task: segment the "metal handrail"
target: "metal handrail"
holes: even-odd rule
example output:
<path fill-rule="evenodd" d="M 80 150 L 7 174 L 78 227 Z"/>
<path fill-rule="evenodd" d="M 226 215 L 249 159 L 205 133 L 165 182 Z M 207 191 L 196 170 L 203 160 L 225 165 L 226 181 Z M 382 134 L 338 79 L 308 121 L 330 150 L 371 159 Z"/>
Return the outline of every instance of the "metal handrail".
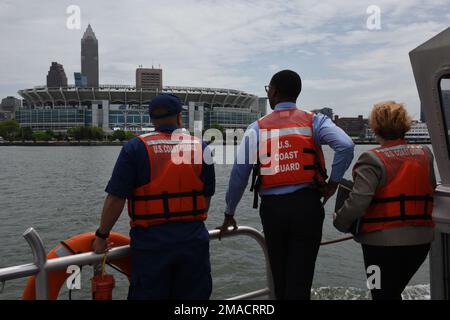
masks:
<path fill-rule="evenodd" d="M 221 237 L 224 238 L 233 236 L 238 235 L 245 235 L 250 237 L 254 239 L 260 246 L 263 251 L 265 260 L 266 275 L 267 281 L 267 288 L 255 291 L 242 295 L 230 298 L 228 300 L 248 299 L 263 296 L 268 294 L 270 299 L 275 299 L 273 282 L 268 253 L 265 241 L 264 235 L 259 231 L 253 228 L 244 226 L 239 226 L 235 231 L 230 227 L 227 232 L 222 234 Z M 220 231 L 216 229 L 209 231 L 210 237 L 211 240 L 218 239 Z"/>
<path fill-rule="evenodd" d="M 91 252 L 56 258 L 48 260 L 42 240 L 36 230 L 29 228 L 24 232 L 23 236 L 28 243 L 33 254 L 33 263 L 3 268 L 0 269 L 0 283 L 3 287 L 6 281 L 16 279 L 32 276 L 36 276 L 35 289 L 36 287 L 36 298 L 39 300 L 48 300 L 48 272 L 53 271 L 66 269 L 69 265 L 88 265 L 101 263 L 104 255 Z M 237 230 L 232 230 L 231 226 L 228 231 L 222 234 L 220 238 L 225 238 L 243 235 L 254 239 L 260 246 L 263 251 L 265 263 L 267 287 L 262 289 L 229 298 L 229 300 L 252 299 L 267 295 L 274 300 L 274 289 L 268 254 L 263 233 L 253 228 L 245 226 L 239 226 Z M 106 261 L 110 261 L 130 255 L 130 245 L 112 248 L 108 252 Z M 322 242 L 321 245 L 325 245 L 332 244 L 353 239 L 353 236 Z M 215 229 L 209 231 L 210 239 L 213 240 L 219 239 L 220 230 Z"/>
<path fill-rule="evenodd" d="M 36 291 L 36 299 L 41 300 L 48 300 L 48 272 L 58 270 L 64 270 L 71 265 L 82 265 L 97 264 L 102 261 L 103 255 L 92 252 L 51 259 L 48 260 L 42 240 L 36 230 L 30 228 L 25 231 L 23 235 L 32 250 L 34 263 L 26 264 L 10 267 L 0 269 L 0 283 L 10 280 L 33 276 L 37 277 L 35 285 Z M 263 234 L 254 228 L 241 226 L 236 230 L 229 229 L 229 231 L 222 234 L 222 238 L 244 235 L 253 238 L 261 247 L 264 253 L 267 283 L 266 288 L 230 298 L 231 300 L 256 298 L 267 294 L 272 299 L 274 298 L 273 281 L 269 262 L 267 249 Z M 109 249 L 107 256 L 107 261 L 125 257 L 130 254 L 130 247 L 128 245 Z M 209 230 L 210 240 L 219 239 L 220 230 Z"/>

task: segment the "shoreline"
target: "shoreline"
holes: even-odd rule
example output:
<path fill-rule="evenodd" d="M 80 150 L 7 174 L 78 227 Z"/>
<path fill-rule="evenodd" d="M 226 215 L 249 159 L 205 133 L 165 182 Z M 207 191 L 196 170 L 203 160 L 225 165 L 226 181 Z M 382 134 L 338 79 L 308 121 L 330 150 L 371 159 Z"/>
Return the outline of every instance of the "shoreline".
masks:
<path fill-rule="evenodd" d="M 33 142 L 32 141 L 26 142 L 17 141 L 11 142 L 0 142 L 0 146 L 27 146 L 31 147 L 38 146 L 56 146 L 54 147 L 61 146 L 122 146 L 129 141 L 128 140 L 120 142 L 121 141 L 113 141 L 109 142 L 105 141 L 57 141 L 47 142 L 43 141 Z"/>
<path fill-rule="evenodd" d="M 4 142 L 0 142 L 0 146 L 27 146 L 31 147 L 38 146 L 56 146 L 54 147 L 61 146 L 122 146 L 130 140 L 125 140 L 123 141 L 51 141 L 47 142 L 43 141 L 35 142 L 29 141 L 21 142 L 23 141 Z M 379 145 L 377 142 L 361 141 L 354 141 L 355 145 Z M 410 141 L 407 143 L 414 144 L 422 144 L 427 145 L 431 144 L 431 141 Z"/>

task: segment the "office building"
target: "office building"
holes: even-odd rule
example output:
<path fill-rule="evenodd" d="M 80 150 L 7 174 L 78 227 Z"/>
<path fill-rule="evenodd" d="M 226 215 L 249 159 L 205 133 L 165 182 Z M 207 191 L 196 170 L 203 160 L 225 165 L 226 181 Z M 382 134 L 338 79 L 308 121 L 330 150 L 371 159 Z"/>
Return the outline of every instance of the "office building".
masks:
<path fill-rule="evenodd" d="M 81 40 L 81 74 L 87 78 L 87 87 L 99 87 L 99 66 L 98 45 L 98 41 L 92 28 L 90 24 L 89 24 Z"/>
<path fill-rule="evenodd" d="M 142 89 L 147 90 L 155 90 L 159 92 L 163 89 L 162 78 L 162 69 L 146 68 L 136 68 L 136 89 L 138 90 Z"/>
<path fill-rule="evenodd" d="M 340 118 L 337 114 L 336 116 L 335 114 L 334 119 L 335 124 L 345 131 L 349 136 L 354 137 L 364 137 L 366 134 L 366 128 L 368 124 L 368 119 L 364 119 L 362 115 L 360 115 L 357 117 L 346 117 Z"/>
<path fill-rule="evenodd" d="M 52 88 L 68 87 L 67 86 L 68 84 L 66 75 L 64 69 L 62 65 L 56 62 L 52 62 L 52 63 L 48 72 L 47 77 L 47 87 Z"/>
<path fill-rule="evenodd" d="M 0 111 L 13 112 L 22 106 L 22 100 L 12 96 L 7 96 L 1 100 L 0 107 Z"/>
<path fill-rule="evenodd" d="M 15 113 L 15 111 L 19 109 L 22 105 L 22 100 L 16 98 L 12 96 L 7 96 L 1 100 L 0 107 L 0 121 L 14 119 Z"/>

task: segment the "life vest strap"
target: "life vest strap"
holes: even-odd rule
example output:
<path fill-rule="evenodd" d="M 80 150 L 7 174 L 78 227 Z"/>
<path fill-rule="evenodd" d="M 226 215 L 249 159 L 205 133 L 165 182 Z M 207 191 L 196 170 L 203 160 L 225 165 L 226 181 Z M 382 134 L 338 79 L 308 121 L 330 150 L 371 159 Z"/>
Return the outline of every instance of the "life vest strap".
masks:
<path fill-rule="evenodd" d="M 385 203 L 394 202 L 415 201 L 425 201 L 429 202 L 433 201 L 433 197 L 429 195 L 409 196 L 403 195 L 396 197 L 375 198 L 372 200 L 372 204 Z"/>
<path fill-rule="evenodd" d="M 303 148 L 303 153 L 306 154 L 311 154 L 316 155 L 317 153 L 314 149 L 310 148 Z"/>
<path fill-rule="evenodd" d="M 428 194 L 424 195 L 407 196 L 407 195 L 402 194 L 396 197 L 391 197 L 379 198 L 373 199 L 372 204 L 382 203 L 399 202 L 400 206 L 400 216 L 382 217 L 372 217 L 364 218 L 360 221 L 363 223 L 375 223 L 386 222 L 399 221 L 422 220 L 428 220 L 432 219 L 432 215 L 428 213 L 428 203 L 433 201 L 433 197 Z M 423 214 L 417 215 L 406 214 L 405 205 L 406 201 L 425 201 Z"/>
<path fill-rule="evenodd" d="M 395 197 L 376 198 L 372 200 L 372 204 L 388 203 L 393 202 L 399 202 L 400 206 L 400 216 L 403 217 L 403 220 L 409 220 L 405 218 L 407 217 L 405 206 L 405 202 L 408 201 L 424 201 L 424 213 L 426 214 L 428 211 L 428 204 L 429 202 L 433 202 L 433 197 L 428 194 L 424 195 L 420 195 L 408 196 L 403 194 L 399 195 L 401 196 Z"/>
<path fill-rule="evenodd" d="M 200 215 L 206 213 L 206 208 L 204 209 L 200 209 L 185 211 L 170 212 L 168 216 L 166 213 L 147 214 L 141 215 L 134 215 L 135 220 L 149 220 L 164 219 L 168 219 L 177 217 L 194 216 Z"/>
<path fill-rule="evenodd" d="M 132 196 L 131 200 L 134 201 L 139 201 L 160 200 L 164 200 L 165 198 L 169 199 L 174 198 L 191 197 L 195 197 L 203 195 L 203 191 L 200 191 L 194 190 L 190 192 L 173 193 L 169 193 L 165 192 L 161 194 L 153 195 L 136 196 Z"/>
<path fill-rule="evenodd" d="M 253 208 L 256 209 L 258 208 L 258 192 L 255 188 L 254 190 L 253 203 Z"/>
<path fill-rule="evenodd" d="M 306 165 L 304 166 L 304 170 L 317 170 L 323 179 L 324 180 L 325 180 L 329 177 L 328 176 L 326 173 L 326 172 L 322 166 L 319 159 L 317 155 L 317 151 L 315 149 L 309 148 L 303 148 L 303 153 L 306 154 L 311 154 L 315 155 L 315 161 L 314 159 L 315 164 L 313 165 Z"/>
<path fill-rule="evenodd" d="M 259 159 L 258 159 L 256 164 L 253 165 L 252 172 L 252 178 L 250 188 L 250 192 L 253 192 L 253 208 L 256 209 L 258 208 L 258 193 L 261 182 L 260 173 L 260 164 Z"/>
<path fill-rule="evenodd" d="M 195 190 L 193 190 L 192 195 L 193 211 L 197 211 L 197 191 Z"/>
<path fill-rule="evenodd" d="M 165 218 L 168 219 L 169 219 L 170 215 L 169 214 L 169 200 L 168 196 L 169 196 L 168 192 L 164 192 L 162 193 L 163 207 L 164 213 L 163 213 Z"/>
<path fill-rule="evenodd" d="M 409 220 L 407 221 L 416 220 L 431 220 L 432 216 L 429 214 L 424 213 L 426 214 L 414 215 L 406 215 L 404 216 L 400 215 L 398 216 L 384 217 L 361 218 L 361 223 L 380 223 L 385 222 L 402 221 Z"/>
<path fill-rule="evenodd" d="M 206 212 L 206 209 L 198 209 L 197 197 L 202 196 L 205 192 L 201 191 L 194 190 L 190 192 L 170 193 L 166 192 L 156 195 L 133 196 L 131 199 L 131 218 L 133 221 L 140 220 L 164 219 L 168 220 L 172 217 L 177 217 L 202 214 Z M 137 201 L 150 201 L 153 200 L 162 200 L 164 213 L 148 214 L 143 214 L 137 215 L 135 212 L 135 205 Z M 169 199 L 178 198 L 183 198 L 185 197 L 192 197 L 193 209 L 189 211 L 184 212 L 171 212 L 169 205 Z"/>

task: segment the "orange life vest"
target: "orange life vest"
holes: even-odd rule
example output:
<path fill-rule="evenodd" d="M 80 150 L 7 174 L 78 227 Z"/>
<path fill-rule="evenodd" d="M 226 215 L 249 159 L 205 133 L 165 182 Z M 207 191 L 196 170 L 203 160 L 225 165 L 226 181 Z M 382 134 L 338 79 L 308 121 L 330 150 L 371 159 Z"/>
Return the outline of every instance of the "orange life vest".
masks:
<path fill-rule="evenodd" d="M 404 140 L 396 140 L 384 146 L 371 150 L 376 156 L 382 160 L 387 174 L 387 184 L 377 190 L 370 206 L 361 220 L 359 232 L 364 233 L 406 226 L 418 226 L 431 227 L 435 225 L 432 220 L 433 194 L 434 190 L 430 182 L 429 156 L 426 150 L 420 145 L 407 145 Z"/>
<path fill-rule="evenodd" d="M 156 132 L 139 136 L 147 148 L 150 165 L 150 179 L 149 183 L 133 190 L 132 198 L 128 200 L 128 211 L 131 219 L 130 223 L 131 227 L 139 226 L 143 227 L 175 221 L 199 221 L 207 219 L 206 202 L 203 192 L 203 183 L 200 177 L 202 169 L 202 142 L 195 137 L 185 134 L 180 134 L 176 137 L 169 133 Z"/>
<path fill-rule="evenodd" d="M 258 120 L 260 133 L 259 137 L 260 141 L 259 145 L 260 177 L 259 188 L 266 189 L 280 186 L 291 185 L 306 183 L 323 183 L 327 177 L 323 153 L 320 145 L 316 145 L 313 135 L 313 113 L 304 111 L 297 109 L 288 109 L 286 110 L 275 110 L 270 114 Z"/>

